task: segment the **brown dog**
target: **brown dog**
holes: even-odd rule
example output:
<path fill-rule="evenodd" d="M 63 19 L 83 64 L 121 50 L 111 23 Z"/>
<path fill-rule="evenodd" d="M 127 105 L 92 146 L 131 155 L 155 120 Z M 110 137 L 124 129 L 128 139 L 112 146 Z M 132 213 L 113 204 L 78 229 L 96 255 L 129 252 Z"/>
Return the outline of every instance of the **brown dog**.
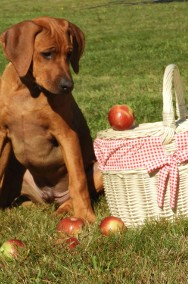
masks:
<path fill-rule="evenodd" d="M 24 195 L 34 202 L 56 202 L 59 207 L 58 211 L 69 210 L 72 204 L 75 216 L 83 218 L 92 223 L 96 218 L 92 209 L 88 187 L 92 193 L 102 190 L 102 179 L 96 165 L 91 136 L 86 122 L 71 93 L 74 85 L 69 66 L 69 62 L 76 74 L 79 70 L 79 61 L 84 49 L 84 35 L 78 27 L 66 20 L 46 17 L 42 17 L 29 21 L 25 21 L 11 27 L 2 34 L 0 39 L 5 55 L 10 62 L 2 75 L 0 89 L 0 207 L 10 206 L 17 196 Z"/>

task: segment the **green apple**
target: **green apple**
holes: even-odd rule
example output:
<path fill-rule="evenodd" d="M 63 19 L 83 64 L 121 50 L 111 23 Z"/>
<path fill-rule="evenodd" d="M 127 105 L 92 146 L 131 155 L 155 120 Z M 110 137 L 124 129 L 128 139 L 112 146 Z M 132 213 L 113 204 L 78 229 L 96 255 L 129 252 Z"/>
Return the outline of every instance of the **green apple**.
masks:
<path fill-rule="evenodd" d="M 6 257 L 10 259 L 16 259 L 18 257 L 19 253 L 19 248 L 21 248 L 25 247 L 25 245 L 21 240 L 15 239 L 10 239 L 6 241 L 5 241 L 0 248 L 0 254 L 1 254 Z"/>

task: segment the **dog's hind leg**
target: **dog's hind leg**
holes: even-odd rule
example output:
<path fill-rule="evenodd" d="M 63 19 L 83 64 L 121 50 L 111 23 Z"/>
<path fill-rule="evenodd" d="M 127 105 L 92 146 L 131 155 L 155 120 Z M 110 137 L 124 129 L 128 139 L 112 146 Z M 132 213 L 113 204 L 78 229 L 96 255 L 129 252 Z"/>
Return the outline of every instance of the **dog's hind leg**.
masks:
<path fill-rule="evenodd" d="M 7 138 L 6 133 L 0 132 L 0 207 L 6 207 L 7 204 L 6 191 L 4 187 L 4 182 L 6 169 L 10 158 L 11 148 L 11 144 L 9 140 Z"/>
<path fill-rule="evenodd" d="M 95 197 L 100 193 L 103 191 L 103 183 L 102 174 L 100 170 L 98 168 L 98 162 L 94 162 L 94 164 L 86 170 L 87 181 L 88 183 L 89 192 L 91 197 Z"/>
<path fill-rule="evenodd" d="M 13 205 L 15 199 L 20 196 L 22 180 L 23 180 L 23 175 L 25 171 L 25 169 L 17 160 L 14 155 L 10 141 L 5 139 L 5 140 L 2 144 L 2 140 L 1 142 L 1 146 L 0 165 L 0 197 L 0 206 L 1 208 L 5 208 Z"/>
<path fill-rule="evenodd" d="M 11 143 L 7 138 L 6 133 L 4 133 L 0 132 L 0 190 L 1 192 L 1 188 L 3 181 L 3 179 L 6 167 L 8 163 L 10 157 L 11 149 Z"/>
<path fill-rule="evenodd" d="M 30 170 L 26 170 L 26 172 L 24 174 L 22 186 L 21 193 L 21 195 L 25 196 L 34 203 L 44 204 L 45 203 L 43 198 L 42 197 L 42 192 L 37 186 L 35 183 L 33 178 L 29 171 Z"/>

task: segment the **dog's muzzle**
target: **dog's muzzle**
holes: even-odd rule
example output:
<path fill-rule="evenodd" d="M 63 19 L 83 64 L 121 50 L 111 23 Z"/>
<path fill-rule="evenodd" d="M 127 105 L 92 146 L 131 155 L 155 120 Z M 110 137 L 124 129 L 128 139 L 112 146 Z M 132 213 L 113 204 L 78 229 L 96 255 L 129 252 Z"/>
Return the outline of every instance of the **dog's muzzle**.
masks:
<path fill-rule="evenodd" d="M 62 91 L 63 92 L 67 93 L 72 91 L 74 86 L 74 84 L 73 80 L 63 78 L 63 79 L 60 80 L 60 86 L 59 86 Z"/>

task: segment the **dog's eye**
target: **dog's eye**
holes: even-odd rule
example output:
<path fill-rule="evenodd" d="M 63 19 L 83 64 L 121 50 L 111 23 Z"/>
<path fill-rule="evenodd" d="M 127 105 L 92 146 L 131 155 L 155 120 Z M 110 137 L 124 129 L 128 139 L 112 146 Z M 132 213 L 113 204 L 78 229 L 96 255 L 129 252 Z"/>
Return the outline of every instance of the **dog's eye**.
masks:
<path fill-rule="evenodd" d="M 71 49 L 70 51 L 67 52 L 67 56 L 68 60 L 70 60 L 72 53 Z"/>
<path fill-rule="evenodd" d="M 53 55 L 53 52 L 51 51 L 45 51 L 40 53 L 42 54 L 41 55 L 46 59 L 51 59 Z"/>

